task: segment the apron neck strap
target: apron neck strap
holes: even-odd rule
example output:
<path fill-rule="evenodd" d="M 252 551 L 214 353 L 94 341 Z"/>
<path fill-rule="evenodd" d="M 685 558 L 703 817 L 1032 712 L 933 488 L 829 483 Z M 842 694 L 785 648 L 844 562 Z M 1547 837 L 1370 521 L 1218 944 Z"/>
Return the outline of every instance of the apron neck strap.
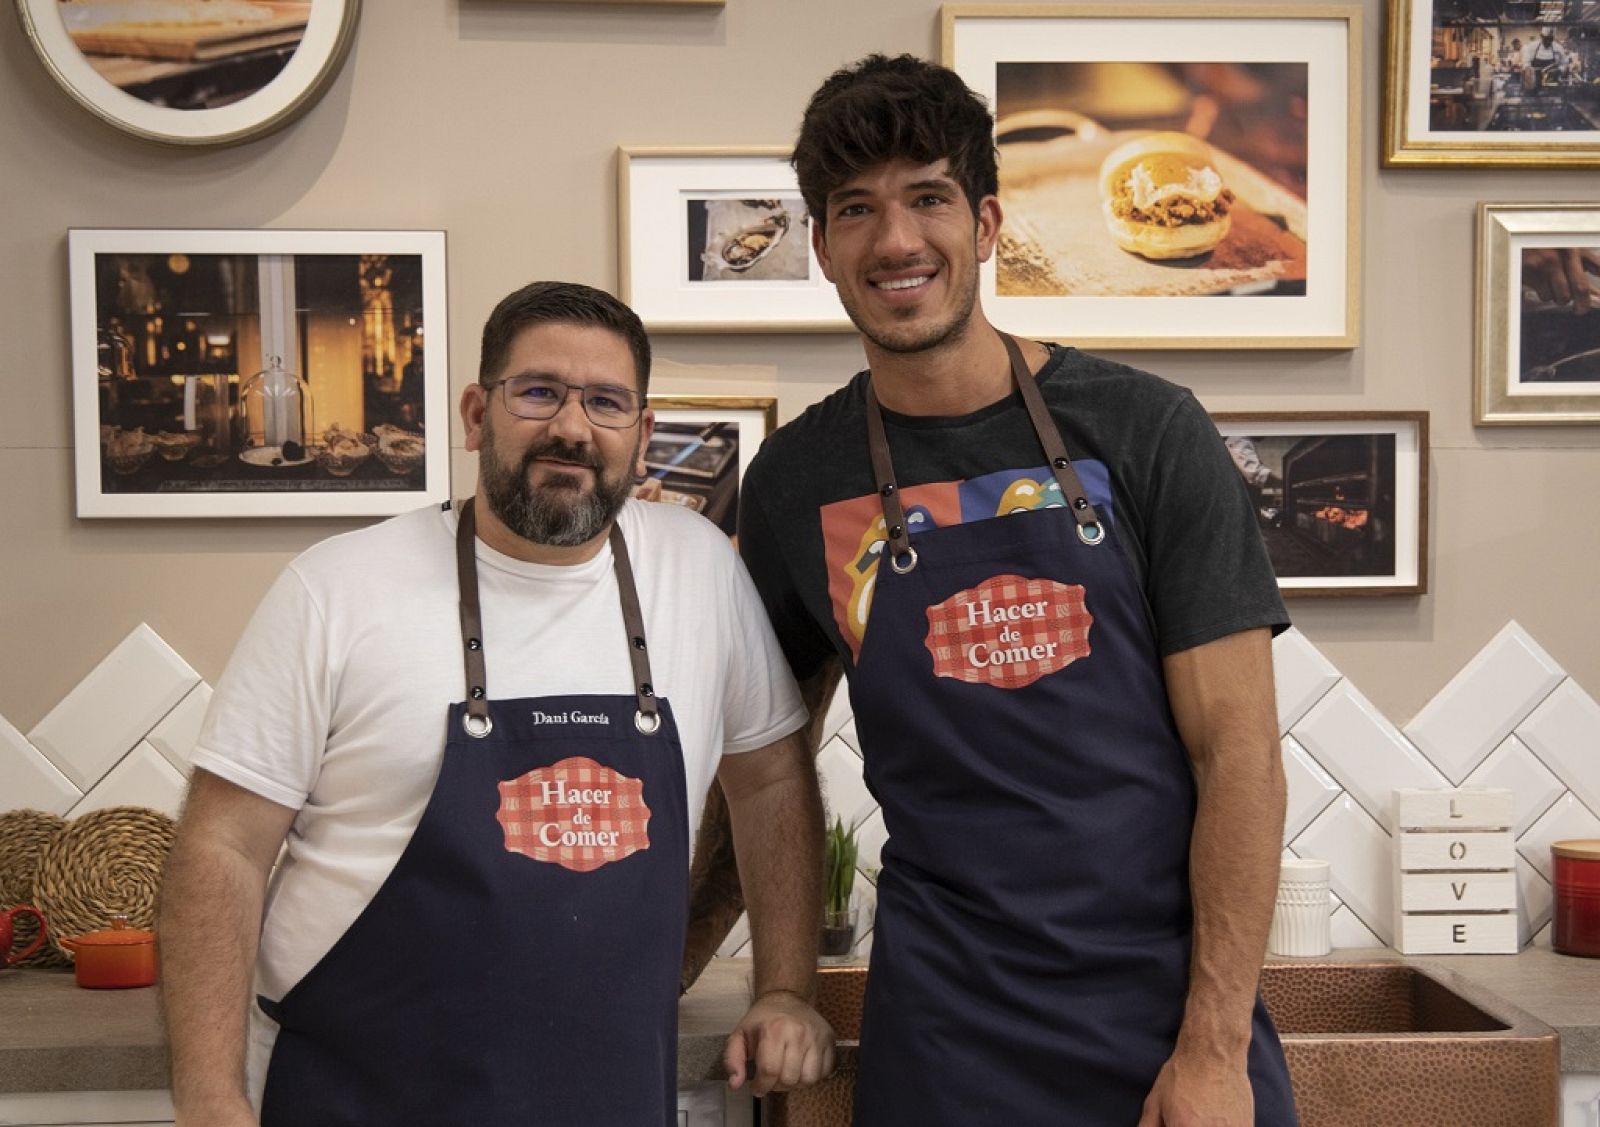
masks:
<path fill-rule="evenodd" d="M 1104 530 L 1065 449 L 1064 444 L 1014 336 L 1000 334 L 1009 358 L 1012 374 L 1037 437 L 1077 525 L 1079 540 L 1092 546 L 1104 541 Z M 903 574 L 915 567 L 917 558 L 910 536 L 892 464 L 882 413 L 869 375 L 865 391 L 869 454 L 886 524 L 888 562 L 893 570 Z"/>
<path fill-rule="evenodd" d="M 456 539 L 456 554 L 462 647 L 466 678 L 466 712 L 462 722 L 469 735 L 481 738 L 493 729 L 489 714 L 480 599 L 476 560 L 474 498 L 461 503 Z M 654 692 L 641 609 L 625 540 L 619 527 L 613 522 L 609 536 L 629 650 L 638 706 L 634 726 L 644 734 L 653 734 L 661 725 L 658 701 Z"/>

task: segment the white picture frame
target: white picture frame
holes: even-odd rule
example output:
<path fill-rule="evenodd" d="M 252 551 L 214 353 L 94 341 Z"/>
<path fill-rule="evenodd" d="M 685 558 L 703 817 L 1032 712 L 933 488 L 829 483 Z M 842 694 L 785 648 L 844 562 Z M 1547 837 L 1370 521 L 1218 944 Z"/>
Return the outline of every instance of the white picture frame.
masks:
<path fill-rule="evenodd" d="M 821 332 L 853 330 L 833 286 L 823 275 L 810 244 L 810 226 L 786 147 L 730 148 L 622 148 L 618 155 L 619 293 L 653 332 Z M 717 277 L 693 276 L 698 258 L 713 256 L 706 237 L 720 230 L 726 235 L 741 229 L 760 241 L 782 231 L 769 257 L 742 271 L 724 268 Z M 738 217 L 711 225 L 704 236 L 692 232 L 693 211 L 710 203 Z"/>
<path fill-rule="evenodd" d="M 73 229 L 68 234 L 77 516 L 88 518 L 386 516 L 449 499 L 450 431 L 445 234 L 437 231 Z"/>

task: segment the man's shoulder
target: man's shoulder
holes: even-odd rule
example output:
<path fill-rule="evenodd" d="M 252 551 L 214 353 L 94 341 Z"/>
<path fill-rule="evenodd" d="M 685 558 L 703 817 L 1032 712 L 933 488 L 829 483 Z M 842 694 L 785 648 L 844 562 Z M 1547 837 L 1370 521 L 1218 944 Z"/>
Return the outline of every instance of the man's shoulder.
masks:
<path fill-rule="evenodd" d="M 841 465 L 841 455 L 848 450 L 865 450 L 865 407 L 863 389 L 867 373 L 858 372 L 842 386 L 804 410 L 799 416 L 780 427 L 762 444 L 746 475 L 746 484 L 758 491 L 779 490 L 798 481 L 814 482 Z"/>
<path fill-rule="evenodd" d="M 1111 397 L 1120 407 L 1134 406 L 1158 412 L 1170 411 L 1191 394 L 1183 386 L 1163 377 L 1121 362 L 1068 347 L 1056 349 L 1040 373 L 1041 385 L 1047 395 L 1088 397 L 1101 402 Z"/>
<path fill-rule="evenodd" d="M 306 549 L 290 563 L 289 568 L 310 585 L 357 581 L 374 568 L 418 561 L 419 557 L 442 550 L 448 555 L 455 516 L 436 505 L 429 505 L 387 519 L 372 525 L 332 536 Z"/>
<path fill-rule="evenodd" d="M 663 560 L 731 560 L 735 555 L 731 542 L 718 526 L 695 511 L 675 504 L 629 498 L 618 514 L 617 522 L 631 548 L 636 540 L 647 555 Z M 633 560 L 636 569 L 643 561 Z"/>

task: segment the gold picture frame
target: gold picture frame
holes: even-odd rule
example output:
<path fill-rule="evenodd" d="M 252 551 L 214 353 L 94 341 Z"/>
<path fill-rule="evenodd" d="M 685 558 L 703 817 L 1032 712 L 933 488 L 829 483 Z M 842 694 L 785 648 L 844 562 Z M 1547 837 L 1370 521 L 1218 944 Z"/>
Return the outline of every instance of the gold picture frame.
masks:
<path fill-rule="evenodd" d="M 36 54 L 60 87 L 83 108 L 119 130 L 153 142 L 186 146 L 225 146 L 257 138 L 282 128 L 311 109 L 335 78 L 354 38 L 361 0 L 266 0 L 255 7 L 271 14 L 258 21 L 228 23 L 196 19 L 192 27 L 170 21 L 121 21 L 115 8 L 107 5 L 102 20 L 93 3 L 76 4 L 70 28 L 58 0 L 15 0 L 21 24 Z M 228 96 L 224 104 L 213 104 L 219 91 Z"/>
<path fill-rule="evenodd" d="M 996 109 L 1004 224 L 997 253 L 982 268 L 981 293 L 989 318 L 1007 331 L 1099 349 L 1349 349 L 1359 344 L 1362 10 L 1357 5 L 1306 3 L 1220 6 L 957 3 L 941 8 L 942 60 Z M 1230 231 L 1215 247 L 1163 262 L 1113 240 L 1102 217 L 1101 161 L 1121 145 L 1153 132 L 1184 132 L 1205 142 L 1235 202 Z M 1237 112 L 1227 103 L 1231 91 L 1257 89 L 1257 101 Z M 1268 133 L 1279 156 L 1266 157 Z"/>
<path fill-rule="evenodd" d="M 621 147 L 618 154 L 618 247 L 619 293 L 653 332 L 844 332 L 852 329 L 832 284 L 825 278 L 811 248 L 809 220 L 789 158 L 791 150 L 783 146 L 698 147 Z M 742 259 L 736 263 L 714 253 L 713 241 L 725 251 L 737 247 Z"/>
<path fill-rule="evenodd" d="M 1600 203 L 1485 203 L 1478 208 L 1474 422 L 1479 425 L 1600 425 Z M 1574 297 L 1577 286 L 1588 285 L 1586 312 Z"/>
<path fill-rule="evenodd" d="M 1587 91 L 1595 89 L 1599 74 L 1584 74 L 1581 84 L 1566 74 L 1543 77 L 1556 67 L 1554 48 L 1549 64 L 1529 64 L 1521 37 L 1541 28 L 1540 3 L 1474 4 L 1467 0 L 1389 0 L 1384 92 L 1382 162 L 1385 167 L 1460 168 L 1600 168 L 1600 117 L 1588 107 Z M 1600 41 L 1600 16 L 1587 20 L 1561 21 L 1556 33 Z M 1550 121 L 1556 128 L 1535 128 L 1537 121 Z M 1528 90 L 1529 80 L 1539 83 L 1539 91 Z M 1582 90 L 1582 104 L 1573 94 Z"/>
<path fill-rule="evenodd" d="M 762 441 L 777 428 L 777 400 L 774 396 L 650 395 L 648 404 L 655 417 L 655 429 L 644 453 L 647 468 L 644 480 L 635 489 L 636 497 L 679 504 L 701 513 L 731 537 L 736 535 L 739 492 L 745 472 Z"/>

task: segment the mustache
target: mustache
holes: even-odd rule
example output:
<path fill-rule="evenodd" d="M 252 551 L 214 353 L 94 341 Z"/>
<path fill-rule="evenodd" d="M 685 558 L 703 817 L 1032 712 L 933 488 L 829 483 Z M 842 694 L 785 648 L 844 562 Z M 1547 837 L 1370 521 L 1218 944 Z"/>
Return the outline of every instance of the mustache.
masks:
<path fill-rule="evenodd" d="M 597 452 L 590 448 L 571 444 L 558 437 L 552 437 L 537 445 L 531 447 L 525 452 L 520 470 L 525 474 L 537 459 L 549 457 L 591 469 L 598 477 L 603 469 L 603 463 Z"/>

